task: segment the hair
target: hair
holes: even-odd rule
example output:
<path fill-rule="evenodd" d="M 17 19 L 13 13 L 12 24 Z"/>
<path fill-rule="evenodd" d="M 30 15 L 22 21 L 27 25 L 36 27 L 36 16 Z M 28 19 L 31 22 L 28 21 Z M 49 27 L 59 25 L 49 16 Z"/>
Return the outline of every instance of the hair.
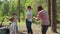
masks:
<path fill-rule="evenodd" d="M 15 18 L 10 18 L 9 20 L 12 22 Z"/>
<path fill-rule="evenodd" d="M 16 13 L 12 13 L 12 15 L 16 15 Z"/>
<path fill-rule="evenodd" d="M 38 11 L 39 11 L 43 10 L 42 6 L 38 6 Z"/>
<path fill-rule="evenodd" d="M 26 7 L 32 9 L 31 6 Z"/>

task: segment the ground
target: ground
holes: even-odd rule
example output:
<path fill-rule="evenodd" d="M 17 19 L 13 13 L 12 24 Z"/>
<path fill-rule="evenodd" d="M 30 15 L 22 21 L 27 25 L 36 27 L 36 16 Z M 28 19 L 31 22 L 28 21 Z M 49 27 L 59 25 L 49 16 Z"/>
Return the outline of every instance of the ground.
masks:
<path fill-rule="evenodd" d="M 33 33 L 36 34 L 41 34 L 41 26 L 37 24 L 32 23 L 34 24 L 32 24 Z M 27 34 L 27 32 L 26 25 L 24 24 L 20 24 L 18 25 L 19 29 L 19 34 Z M 50 26 L 48 29 L 47 34 L 60 34 L 60 25 L 56 25 L 58 26 L 57 29 L 58 33 L 53 33 Z"/>

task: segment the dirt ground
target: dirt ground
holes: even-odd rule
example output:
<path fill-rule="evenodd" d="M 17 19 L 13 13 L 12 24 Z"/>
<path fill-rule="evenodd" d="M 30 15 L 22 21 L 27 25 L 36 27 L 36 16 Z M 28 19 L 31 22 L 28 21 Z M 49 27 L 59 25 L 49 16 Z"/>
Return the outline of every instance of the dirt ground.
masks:
<path fill-rule="evenodd" d="M 33 34 L 41 34 L 41 26 L 40 25 L 32 24 Z M 27 32 L 26 25 L 24 24 L 20 24 L 18 25 L 19 29 L 19 34 L 27 34 Z M 50 26 L 48 29 L 47 34 L 60 34 L 60 25 L 56 25 L 58 26 L 57 29 L 58 33 L 53 33 Z"/>

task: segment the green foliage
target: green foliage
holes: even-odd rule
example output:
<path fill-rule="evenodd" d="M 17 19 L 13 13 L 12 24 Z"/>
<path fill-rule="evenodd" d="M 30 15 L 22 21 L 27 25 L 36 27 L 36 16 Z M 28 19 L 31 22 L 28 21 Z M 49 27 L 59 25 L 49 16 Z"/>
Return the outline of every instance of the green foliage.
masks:
<path fill-rule="evenodd" d="M 60 0 L 58 0 L 56 1 L 57 5 L 57 9 L 56 7 L 57 11 L 57 23 L 60 23 Z"/>
<path fill-rule="evenodd" d="M 42 5 L 45 10 L 48 10 L 48 6 L 47 8 L 48 4 L 48 0 L 20 0 L 20 17 L 22 21 L 25 19 L 26 11 L 26 7 L 30 5 L 32 7 L 33 17 L 37 15 L 38 11 L 37 13 L 37 7 L 40 5 Z M 18 0 L 13 0 L 7 1 L 9 0 L 3 0 L 5 1 L 0 1 L 0 21 L 4 18 L 10 17 L 13 12 L 15 12 L 17 15 L 18 17 Z M 55 1 L 57 2 L 57 9 L 56 7 L 57 11 L 57 20 L 59 23 L 60 19 L 60 0 Z M 33 22 L 35 23 L 39 23 L 41 22 L 33 19 Z"/>

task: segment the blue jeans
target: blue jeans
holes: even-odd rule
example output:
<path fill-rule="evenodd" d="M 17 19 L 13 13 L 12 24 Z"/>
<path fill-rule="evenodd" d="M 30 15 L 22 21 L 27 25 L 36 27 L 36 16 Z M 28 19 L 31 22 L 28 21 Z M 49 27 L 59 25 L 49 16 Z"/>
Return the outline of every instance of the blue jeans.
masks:
<path fill-rule="evenodd" d="M 31 22 L 26 19 L 26 25 L 28 33 L 29 34 L 33 34 L 32 27 L 31 29 L 32 22 Z"/>

